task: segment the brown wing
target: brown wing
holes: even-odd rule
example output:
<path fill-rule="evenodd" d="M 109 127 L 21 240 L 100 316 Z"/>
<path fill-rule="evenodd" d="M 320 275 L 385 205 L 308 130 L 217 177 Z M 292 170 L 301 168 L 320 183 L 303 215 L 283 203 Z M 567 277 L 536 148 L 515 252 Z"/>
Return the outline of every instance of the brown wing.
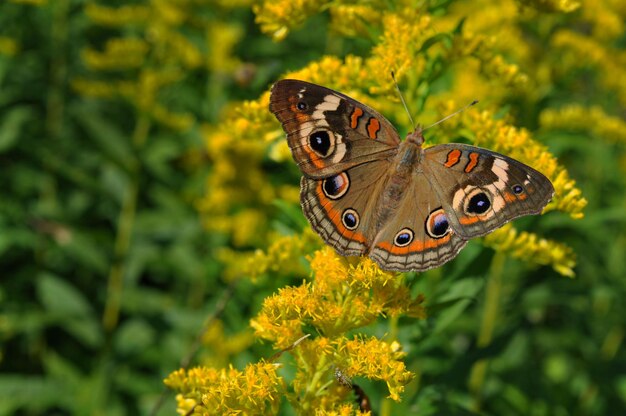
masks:
<path fill-rule="evenodd" d="M 449 218 L 450 224 L 456 233 L 466 239 L 484 235 L 511 220 L 521 216 L 540 213 L 553 196 L 554 189 L 551 183 L 543 174 L 520 162 L 505 156 L 482 148 L 461 144 L 446 144 L 431 147 L 425 150 L 423 165 L 424 172 L 432 182 L 434 191 L 442 202 L 442 206 Z"/>
<path fill-rule="evenodd" d="M 415 172 L 410 185 L 406 189 L 396 211 L 382 228 L 374 240 L 369 256 L 385 270 L 406 271 L 422 271 L 436 267 L 454 258 L 465 245 L 466 240 L 458 236 L 450 226 L 445 212 L 442 207 L 442 203 L 429 180 L 423 173 Z"/>
<path fill-rule="evenodd" d="M 386 181 L 389 162 L 384 160 L 372 162 L 354 167 L 324 179 L 311 179 L 304 176 L 301 181 L 301 203 L 304 213 L 316 232 L 341 255 L 352 256 L 361 255 L 369 251 L 376 226 L 376 207 Z"/>
<path fill-rule="evenodd" d="M 288 142 L 294 158 L 305 175 L 311 178 L 322 178 L 337 174 L 359 164 L 388 158 L 396 153 L 400 141 L 397 131 L 384 117 L 372 109 L 342 94 L 327 88 L 302 81 L 288 79 L 277 82 L 272 88 L 270 99 L 270 110 L 281 123 L 287 135 Z"/>

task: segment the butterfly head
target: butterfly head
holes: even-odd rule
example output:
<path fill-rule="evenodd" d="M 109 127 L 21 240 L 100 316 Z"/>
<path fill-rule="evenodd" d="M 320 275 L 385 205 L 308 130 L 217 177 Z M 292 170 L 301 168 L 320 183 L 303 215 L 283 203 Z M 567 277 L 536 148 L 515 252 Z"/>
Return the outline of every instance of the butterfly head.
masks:
<path fill-rule="evenodd" d="M 416 145 L 421 147 L 424 142 L 423 130 L 422 126 L 418 124 L 415 130 L 414 131 L 409 133 L 406 140 L 409 142 L 416 144 Z"/>

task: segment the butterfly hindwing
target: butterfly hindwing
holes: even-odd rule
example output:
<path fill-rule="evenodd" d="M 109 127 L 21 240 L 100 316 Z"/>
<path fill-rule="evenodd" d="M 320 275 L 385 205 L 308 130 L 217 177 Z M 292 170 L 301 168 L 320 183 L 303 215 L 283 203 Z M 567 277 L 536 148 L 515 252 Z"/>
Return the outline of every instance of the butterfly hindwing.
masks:
<path fill-rule="evenodd" d="M 324 240 L 328 244 L 335 248 L 340 254 L 353 256 L 366 254 L 369 250 L 373 236 L 372 234 L 376 228 L 378 198 L 385 184 L 385 174 L 390 163 L 386 161 L 377 161 L 360 165 L 323 179 L 314 179 L 303 177 L 301 181 L 301 204 L 305 215 L 314 229 Z"/>
<path fill-rule="evenodd" d="M 442 202 L 434 191 L 433 187 L 424 174 L 417 173 L 412 176 L 411 185 L 407 188 L 400 201 L 395 212 L 382 227 L 375 238 L 369 255 L 385 270 L 406 271 L 422 271 L 436 267 L 454 258 L 467 242 L 460 237 L 452 230 L 442 207 Z"/>

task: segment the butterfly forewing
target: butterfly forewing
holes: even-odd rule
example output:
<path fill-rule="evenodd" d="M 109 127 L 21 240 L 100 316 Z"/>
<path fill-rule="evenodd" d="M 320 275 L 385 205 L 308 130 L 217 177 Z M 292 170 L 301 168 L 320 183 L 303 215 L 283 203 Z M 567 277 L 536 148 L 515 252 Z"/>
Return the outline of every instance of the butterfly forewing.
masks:
<path fill-rule="evenodd" d="M 518 217 L 531 214 L 539 214 L 550 200 L 554 192 L 552 184 L 543 174 L 520 162 L 500 154 L 482 148 L 461 144 L 436 145 L 425 150 L 424 171 L 431 182 L 435 191 L 443 202 L 443 206 L 448 216 L 453 229 L 461 236 L 467 239 L 484 235 L 511 220 Z"/>
<path fill-rule="evenodd" d="M 321 178 L 336 174 L 354 166 L 375 160 L 386 159 L 393 156 L 397 151 L 397 146 L 400 141 L 397 133 L 393 126 L 379 114 L 370 108 L 342 94 L 320 86 L 297 80 L 281 80 L 273 86 L 270 101 L 270 109 L 282 124 L 287 134 L 288 142 L 294 158 L 305 175 L 314 178 Z"/>

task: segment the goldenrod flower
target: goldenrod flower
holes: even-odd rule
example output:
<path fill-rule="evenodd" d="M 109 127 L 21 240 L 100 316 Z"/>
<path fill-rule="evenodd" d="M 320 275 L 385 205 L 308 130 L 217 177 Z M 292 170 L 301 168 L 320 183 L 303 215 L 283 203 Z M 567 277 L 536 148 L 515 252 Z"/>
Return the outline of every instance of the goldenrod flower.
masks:
<path fill-rule="evenodd" d="M 401 360 L 406 354 L 399 349 L 399 343 L 388 343 L 372 337 L 368 339 L 355 338 L 351 340 L 343 338 L 337 341 L 337 361 L 345 370 L 350 377 L 361 376 L 376 380 L 385 381 L 389 390 L 389 397 L 396 401 L 400 401 L 400 395 L 404 390 L 404 386 L 415 376 L 406 367 Z"/>
<path fill-rule="evenodd" d="M 195 402 L 194 414 L 213 415 L 245 413 L 252 414 L 275 414 L 278 410 L 281 399 L 285 391 L 284 381 L 277 373 L 278 365 L 271 363 L 261 362 L 249 365 L 242 371 L 231 368 L 218 370 L 204 367 L 193 368 L 187 371 L 182 369 L 170 374 L 164 381 L 167 386 L 181 392 L 184 398 L 176 398 L 179 405 L 179 413 L 190 410 Z"/>
<path fill-rule="evenodd" d="M 85 14 L 95 23 L 103 26 L 118 27 L 139 24 L 145 24 L 150 18 L 152 13 L 148 5 L 124 5 L 117 7 L 110 7 L 92 2 L 88 2 L 85 7 Z"/>
<path fill-rule="evenodd" d="M 304 283 L 300 286 L 280 289 L 278 293 L 265 299 L 261 312 L 251 323 L 259 337 L 272 341 L 279 348 L 285 348 L 303 335 L 302 326 L 311 325 L 324 335 L 333 338 L 349 330 L 367 325 L 382 315 L 396 315 L 404 313 L 423 318 L 425 314 L 422 306 L 423 298 L 411 299 L 410 292 L 399 275 L 382 271 L 370 258 L 362 258 L 356 266 L 348 264 L 329 247 L 325 247 L 315 253 L 311 261 L 311 267 L 315 280 L 310 283 Z"/>
<path fill-rule="evenodd" d="M 276 40 L 281 40 L 285 38 L 291 29 L 301 24 L 309 17 L 323 8 L 330 1 L 312 0 L 265 0 L 258 4 L 254 5 L 253 9 L 256 15 L 256 23 L 260 26 L 262 31 L 270 35 Z"/>
<path fill-rule="evenodd" d="M 581 5 L 579 1 L 573 0 L 515 0 L 525 6 L 534 8 L 541 11 L 554 12 L 564 12 L 568 13 L 577 10 Z"/>
<path fill-rule="evenodd" d="M 581 105 L 575 104 L 558 109 L 547 109 L 542 112 L 540 116 L 540 123 L 542 128 L 549 130 L 558 130 L 587 132 L 591 134 L 594 140 L 604 140 L 610 142 L 616 142 L 626 143 L 626 122 L 622 118 L 608 115 L 600 106 L 585 107 Z"/>
<path fill-rule="evenodd" d="M 230 361 L 230 359 L 250 347 L 254 340 L 253 334 L 248 327 L 234 334 L 227 334 L 224 330 L 224 325 L 221 320 L 216 319 L 208 326 L 202 336 L 202 344 L 205 348 L 201 353 L 199 360 L 205 366 L 216 368 L 225 368 Z"/>
<path fill-rule="evenodd" d="M 564 244 L 542 238 L 533 233 L 517 231 L 510 223 L 483 238 L 485 245 L 498 251 L 506 253 L 529 264 L 544 265 L 549 265 L 560 274 L 569 277 L 573 277 L 574 273 L 573 269 L 576 263 L 575 255 L 572 249 Z"/>
<path fill-rule="evenodd" d="M 106 42 L 104 52 L 100 52 L 90 48 L 85 48 L 81 54 L 83 61 L 87 67 L 93 70 L 114 70 L 140 68 L 144 63 L 149 46 L 144 40 L 135 38 L 114 38 Z"/>
<path fill-rule="evenodd" d="M 0 36 L 0 55 L 12 56 L 16 54 L 19 49 L 18 43 L 13 39 L 9 37 L 4 36 Z"/>

